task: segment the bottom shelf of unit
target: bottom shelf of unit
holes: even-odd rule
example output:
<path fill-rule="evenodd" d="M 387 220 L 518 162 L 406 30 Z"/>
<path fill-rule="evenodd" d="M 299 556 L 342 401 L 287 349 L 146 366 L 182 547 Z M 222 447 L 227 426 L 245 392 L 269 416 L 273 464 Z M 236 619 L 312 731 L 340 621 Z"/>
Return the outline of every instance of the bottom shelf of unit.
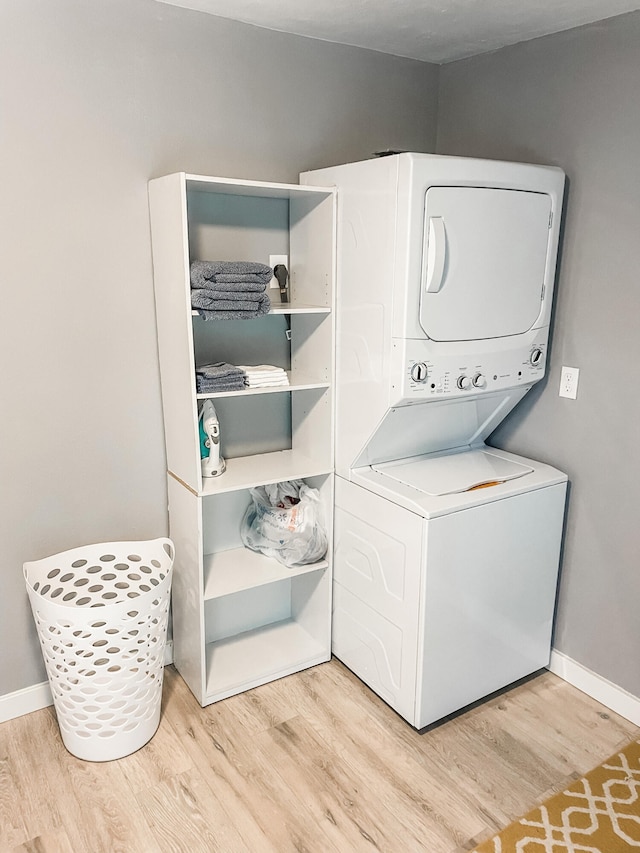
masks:
<path fill-rule="evenodd" d="M 233 637 L 211 643 L 206 646 L 206 695 L 202 704 L 208 704 L 330 659 L 330 646 L 317 641 L 295 620 L 287 619 L 239 634 Z"/>

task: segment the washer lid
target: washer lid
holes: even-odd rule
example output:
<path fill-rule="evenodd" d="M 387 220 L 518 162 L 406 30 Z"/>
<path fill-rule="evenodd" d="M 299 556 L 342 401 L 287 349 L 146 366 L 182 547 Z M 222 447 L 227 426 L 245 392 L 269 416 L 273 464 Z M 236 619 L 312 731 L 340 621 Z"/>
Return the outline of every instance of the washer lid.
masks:
<path fill-rule="evenodd" d="M 440 496 L 465 492 L 477 487 L 487 486 L 515 479 L 532 473 L 534 469 L 528 466 L 508 460 L 484 450 L 468 450 L 431 457 L 414 458 L 397 462 L 382 463 L 370 466 L 374 470 L 408 486 L 412 487 L 432 496 Z"/>

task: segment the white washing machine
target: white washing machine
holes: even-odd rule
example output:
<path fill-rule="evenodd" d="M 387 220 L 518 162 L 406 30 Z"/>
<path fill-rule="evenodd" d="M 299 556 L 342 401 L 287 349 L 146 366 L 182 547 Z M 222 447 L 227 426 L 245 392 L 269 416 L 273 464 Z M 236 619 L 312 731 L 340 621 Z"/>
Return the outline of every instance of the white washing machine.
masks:
<path fill-rule="evenodd" d="M 548 664 L 565 502 L 567 476 L 552 467 L 486 446 L 485 440 L 545 372 L 564 179 L 558 168 L 407 153 L 302 174 L 301 183 L 338 186 L 338 253 L 336 483 L 333 653 L 410 723 L 419 729 Z"/>

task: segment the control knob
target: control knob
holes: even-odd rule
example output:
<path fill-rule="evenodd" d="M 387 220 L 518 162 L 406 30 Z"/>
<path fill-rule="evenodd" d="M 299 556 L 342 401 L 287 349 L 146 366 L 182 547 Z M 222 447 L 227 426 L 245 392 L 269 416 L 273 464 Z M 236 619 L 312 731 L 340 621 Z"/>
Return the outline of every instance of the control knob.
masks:
<path fill-rule="evenodd" d="M 530 362 L 532 366 L 538 366 L 541 364 L 543 357 L 543 351 L 539 348 L 534 348 L 530 355 Z"/>
<path fill-rule="evenodd" d="M 481 388 L 485 387 L 486 383 L 486 379 L 482 373 L 476 373 L 473 378 L 472 381 L 473 386 L 477 388 Z"/>
<path fill-rule="evenodd" d="M 457 385 L 459 389 L 464 390 L 468 389 L 471 385 L 471 381 L 469 377 L 465 375 L 461 375 L 457 380 Z"/>
<path fill-rule="evenodd" d="M 427 365 L 423 362 L 417 362 L 412 365 L 411 370 L 411 377 L 413 381 L 418 382 L 425 382 L 428 376 Z"/>

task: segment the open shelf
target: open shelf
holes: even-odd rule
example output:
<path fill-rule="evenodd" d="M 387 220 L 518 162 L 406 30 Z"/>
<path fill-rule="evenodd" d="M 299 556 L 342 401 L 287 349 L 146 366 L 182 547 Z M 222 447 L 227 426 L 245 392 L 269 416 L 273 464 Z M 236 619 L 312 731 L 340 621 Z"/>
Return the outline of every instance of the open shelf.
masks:
<path fill-rule="evenodd" d="M 331 657 L 327 647 L 316 640 L 297 622 L 289 618 L 206 645 L 206 692 L 208 701 L 214 701 L 327 660 Z"/>
<path fill-rule="evenodd" d="M 296 391 L 300 391 L 329 388 L 330 383 L 314 381 L 309 377 L 306 381 L 292 380 L 292 373 L 288 371 L 289 385 L 284 385 L 256 388 L 248 388 L 241 390 L 204 393 L 196 393 L 196 399 L 209 399 L 225 397 L 240 397 Z"/>
<path fill-rule="evenodd" d="M 272 315 L 295 314 L 327 314 L 331 313 L 331 308 L 327 306 L 310 304 L 288 303 L 272 302 L 271 307 L 268 313 Z M 199 317 L 201 316 L 197 310 L 191 310 L 192 316 Z M 209 321 L 210 322 L 227 322 L 223 320 Z"/>
<path fill-rule="evenodd" d="M 283 303 L 276 303 L 272 302 L 269 314 L 299 314 L 322 313 L 327 314 L 331 312 L 331 308 L 329 307 L 320 305 Z"/>
<path fill-rule="evenodd" d="M 307 565 L 288 567 L 283 565 L 276 560 L 246 548 L 237 548 L 204 556 L 204 599 L 207 600 L 220 597 L 302 575 L 326 569 L 328 565 L 327 559 Z"/>
<path fill-rule="evenodd" d="M 220 178 L 183 173 L 183 176 L 189 190 L 228 194 L 236 196 L 243 195 L 254 197 L 293 199 L 316 195 L 334 196 L 336 192 L 335 187 L 325 187 L 305 185 L 297 185 L 253 180 Z"/>
<path fill-rule="evenodd" d="M 200 495 L 204 497 L 277 482 L 300 479 L 328 473 L 332 470 L 329 464 L 303 456 L 300 452 L 292 450 L 285 450 L 226 459 L 226 472 L 218 477 L 204 479 Z"/>

